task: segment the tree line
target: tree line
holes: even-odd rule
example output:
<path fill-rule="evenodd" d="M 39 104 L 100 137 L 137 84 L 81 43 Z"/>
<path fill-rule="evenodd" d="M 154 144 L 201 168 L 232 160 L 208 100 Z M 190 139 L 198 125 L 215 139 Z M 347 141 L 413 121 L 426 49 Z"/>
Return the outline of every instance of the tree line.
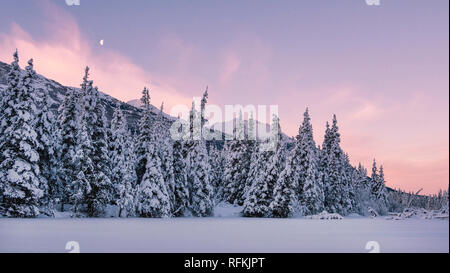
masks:
<path fill-rule="evenodd" d="M 36 73 L 31 59 L 23 74 L 20 68 L 17 50 L 7 77 L 7 87 L 0 103 L 0 215 L 12 217 L 35 217 L 41 213 L 54 216 L 56 211 L 71 210 L 74 217 L 102 217 L 108 205 L 118 206 L 118 217 L 150 217 L 213 216 L 214 207 L 219 201 L 243 206 L 242 215 L 246 217 L 290 217 L 296 214 L 309 215 L 325 211 L 347 215 L 351 213 L 367 214 L 369 208 L 384 214 L 389 208 L 388 193 L 385 186 L 384 170 L 374 160 L 370 177 L 360 163 L 356 168 L 350 164 L 349 157 L 340 146 L 340 134 L 335 115 L 330 126 L 327 122 L 322 147 L 315 144 L 308 108 L 299 127 L 298 135 L 288 143 L 282 138 L 279 117 L 273 116 L 270 139 L 257 140 L 255 133 L 255 121 L 250 117 L 248 131 L 245 132 L 241 113 L 233 132 L 233 139 L 225 142 L 223 150 L 209 144 L 200 136 L 207 121 L 204 112 L 208 97 L 208 89 L 204 92 L 198 112 L 193 102 L 188 123 L 189 136 L 174 141 L 164 121 L 162 104 L 156 119 L 152 117 L 149 89 L 145 87 L 142 92 L 142 112 L 137 133 L 130 133 L 125 114 L 118 102 L 110 123 L 107 119 L 98 89 L 89 78 L 89 67 L 86 68 L 79 90 L 69 88 L 56 116 L 50 110 L 48 92 L 36 90 L 34 84 Z"/>

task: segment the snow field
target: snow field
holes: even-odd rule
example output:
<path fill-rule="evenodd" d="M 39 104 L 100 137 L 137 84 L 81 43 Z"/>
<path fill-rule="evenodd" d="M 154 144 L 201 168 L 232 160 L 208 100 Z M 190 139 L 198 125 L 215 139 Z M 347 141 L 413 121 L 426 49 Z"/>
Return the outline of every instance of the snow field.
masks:
<path fill-rule="evenodd" d="M 449 222 L 445 220 L 433 220 L 411 219 L 400 221 L 391 221 L 384 218 L 349 217 L 341 220 L 322 220 L 295 218 L 281 219 L 222 217 L 208 218 L 173 218 L 169 219 L 143 218 L 74 218 L 54 219 L 50 218 L 24 219 L 0 218 L 0 252 L 66 252 L 65 246 L 68 241 L 75 241 L 79 243 L 81 252 L 320 252 L 370 252 L 364 248 L 369 240 L 379 242 L 381 252 L 449 252 Z"/>

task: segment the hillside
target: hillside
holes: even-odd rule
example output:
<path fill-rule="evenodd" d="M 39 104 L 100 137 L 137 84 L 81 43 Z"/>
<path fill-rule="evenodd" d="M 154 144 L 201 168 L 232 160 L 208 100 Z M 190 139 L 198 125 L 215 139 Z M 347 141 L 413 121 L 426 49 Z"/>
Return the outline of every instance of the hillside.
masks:
<path fill-rule="evenodd" d="M 47 90 L 52 103 L 51 108 L 56 115 L 59 106 L 63 101 L 66 93 L 70 90 L 79 90 L 79 88 L 65 86 L 53 80 L 39 74 L 38 74 L 35 80 L 35 88 L 38 90 Z M 136 132 L 138 128 L 138 124 L 142 110 L 138 108 L 118 100 L 100 91 L 100 94 L 102 102 L 105 107 L 107 119 L 111 120 L 115 106 L 119 101 L 122 109 L 126 115 L 130 130 Z M 10 65 L 0 61 L 0 92 L 6 88 L 7 80 L 7 75 L 10 69 Z M 174 119 L 167 115 L 163 115 L 168 128 Z M 152 106 L 153 116 L 155 118 L 159 110 L 156 106 Z M 80 84 L 82 80 L 82 72 L 80 72 Z M 95 78 L 94 83 L 95 85 Z"/>

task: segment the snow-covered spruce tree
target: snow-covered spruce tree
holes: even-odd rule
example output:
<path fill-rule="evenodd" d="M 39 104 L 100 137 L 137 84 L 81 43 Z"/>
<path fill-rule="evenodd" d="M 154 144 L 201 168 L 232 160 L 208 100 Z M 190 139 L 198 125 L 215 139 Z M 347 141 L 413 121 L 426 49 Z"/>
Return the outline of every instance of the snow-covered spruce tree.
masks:
<path fill-rule="evenodd" d="M 8 75 L 7 82 L 8 86 L 3 100 L 2 133 L 0 145 L 2 153 L 2 160 L 0 163 L 0 173 L 2 204 L 2 214 L 12 217 L 35 217 L 39 214 L 38 203 L 43 194 L 41 187 L 42 179 L 40 175 L 37 134 L 35 130 L 36 106 L 33 97 L 33 81 L 34 73 L 32 59 L 28 63 L 25 76 L 21 80 L 18 55 L 17 50 L 14 55 L 12 67 Z"/>
<path fill-rule="evenodd" d="M 13 55 L 14 60 L 11 64 L 11 68 L 7 76 L 7 87 L 2 94 L 0 103 L 1 108 L 0 115 L 0 138 L 1 142 L 0 143 L 4 143 L 5 133 L 6 128 L 10 126 L 12 122 L 10 118 L 12 109 L 11 103 L 15 102 L 10 99 L 17 97 L 17 90 L 22 87 L 22 82 L 21 71 L 18 62 L 18 54 L 17 49 Z M 0 152 L 0 159 L 4 160 L 3 154 Z"/>
<path fill-rule="evenodd" d="M 340 151 L 341 157 L 339 160 L 336 156 L 335 160 L 338 162 L 335 166 L 340 165 L 341 169 L 341 180 L 339 185 L 340 197 L 340 202 L 342 209 L 340 213 L 344 215 L 348 214 L 353 211 L 352 204 L 352 198 L 349 191 L 352 191 L 351 182 L 346 175 L 346 167 L 350 165 L 348 161 L 348 157 L 346 160 L 345 154 L 340 146 L 340 134 L 338 133 L 337 120 L 334 114 L 333 120 L 332 131 L 334 132 L 335 140 L 333 147 L 334 147 L 333 151 Z M 337 155 L 338 152 L 335 152 L 334 155 Z"/>
<path fill-rule="evenodd" d="M 211 168 L 211 173 L 210 177 L 211 185 L 213 189 L 213 195 L 215 200 L 219 201 L 222 199 L 221 198 L 219 193 L 223 191 L 223 183 L 224 167 L 224 163 L 227 159 L 223 157 L 222 151 L 217 148 L 213 145 L 210 145 L 209 150 L 209 156 Z"/>
<path fill-rule="evenodd" d="M 330 182 L 328 174 L 329 158 L 328 154 L 329 148 L 330 129 L 328 121 L 326 123 L 326 128 L 322 147 L 319 145 L 317 149 L 318 153 L 318 170 L 321 183 L 323 185 L 324 199 L 324 208 L 327 209 L 327 197 L 330 191 Z"/>
<path fill-rule="evenodd" d="M 387 211 L 387 195 L 385 202 L 378 200 L 373 192 L 374 186 L 373 177 L 379 179 L 378 170 L 375 163 L 372 176 L 370 177 L 367 176 L 367 170 L 363 167 L 357 169 L 357 171 L 360 182 L 356 183 L 355 188 L 355 192 L 356 206 L 355 212 L 359 213 L 363 215 L 367 215 L 370 213 L 368 211 L 370 208 L 376 210 L 380 214 L 385 214 Z M 395 202 L 388 205 L 395 211 L 402 211 L 405 204 L 409 201 L 405 200 L 401 200 L 407 195 L 399 190 L 400 203 Z"/>
<path fill-rule="evenodd" d="M 367 170 L 359 161 L 358 166 L 356 169 L 357 176 L 355 186 L 355 188 L 368 188 L 369 185 L 367 181 Z"/>
<path fill-rule="evenodd" d="M 266 174 L 266 165 L 270 159 L 270 153 L 267 151 L 261 151 L 259 145 L 258 148 L 255 152 L 257 152 L 257 155 L 253 154 L 252 160 L 256 160 L 252 166 L 250 172 L 249 179 L 252 178 L 251 185 L 246 193 L 246 198 L 244 204 L 244 208 L 242 214 L 247 217 L 263 217 L 268 216 L 269 212 L 269 207 L 272 200 L 273 189 L 271 190 L 265 178 Z"/>
<path fill-rule="evenodd" d="M 137 154 L 136 153 L 137 160 L 136 175 L 137 173 L 139 190 L 138 194 L 137 209 L 138 214 L 142 217 L 169 217 L 171 214 L 171 205 L 169 196 L 162 171 L 161 164 L 161 160 L 156 145 L 155 137 L 153 134 L 153 127 L 151 122 L 150 97 L 148 89 L 144 88 L 141 100 L 143 104 L 143 111 L 140 123 Z"/>
<path fill-rule="evenodd" d="M 197 128 L 195 132 L 196 136 L 194 138 L 194 124 L 197 124 L 198 127 L 200 127 L 203 122 L 205 122 L 204 117 L 200 116 L 199 115 L 195 109 L 195 103 L 193 100 L 192 103 L 191 109 L 189 113 L 188 127 L 188 134 L 184 133 L 183 136 L 183 155 L 185 159 L 187 169 L 190 169 L 189 164 L 188 155 L 194 142 L 191 140 L 195 139 L 197 140 L 201 139 L 202 133 L 202 129 L 200 128 Z M 207 102 L 203 102 L 207 99 L 207 91 L 203 96 L 201 105 L 205 106 Z M 196 120 L 193 119 L 195 118 Z"/>
<path fill-rule="evenodd" d="M 290 151 L 288 158 L 287 158 L 285 167 L 281 173 L 279 177 L 275 186 L 273 195 L 274 195 L 272 202 L 270 204 L 270 209 L 271 217 L 279 218 L 283 218 L 290 217 L 295 211 L 297 207 L 298 203 L 298 186 L 299 176 L 298 167 L 299 163 L 298 160 L 299 158 L 297 152 L 299 148 L 295 148 Z"/>
<path fill-rule="evenodd" d="M 254 179 L 258 173 L 258 160 L 259 150 L 257 138 L 256 131 L 255 121 L 253 117 L 253 113 L 252 112 L 248 124 L 248 131 L 246 139 L 246 147 L 247 157 L 249 161 L 248 166 L 248 171 L 246 176 L 245 185 L 243 196 L 244 203 L 247 195 Z M 228 158 L 228 146 L 226 146 L 222 152 L 224 159 Z"/>
<path fill-rule="evenodd" d="M 87 199 L 92 189 L 91 183 L 96 177 L 94 165 L 90 157 L 93 150 L 92 143 L 85 123 L 82 123 L 79 128 L 77 138 L 77 144 L 73 160 L 74 166 L 75 179 L 68 185 L 69 199 L 73 206 L 72 207 L 73 217 L 77 217 L 81 215 L 82 206 L 87 203 Z"/>
<path fill-rule="evenodd" d="M 316 214 L 322 212 L 324 207 L 324 195 L 323 186 L 319 171 L 319 159 L 318 152 L 313 136 L 313 131 L 308 110 L 307 108 L 304 114 L 304 119 L 302 124 L 299 129 L 299 133 L 297 137 L 298 145 L 298 149 L 294 149 L 298 152 L 298 171 L 299 179 L 298 184 L 299 186 L 298 195 L 300 199 L 304 215 Z"/>
<path fill-rule="evenodd" d="M 213 196 L 213 190 L 210 183 L 210 165 L 205 141 L 202 136 L 201 132 L 202 132 L 201 124 L 203 119 L 203 115 L 204 107 L 201 108 L 200 117 L 195 109 L 195 104 L 193 103 L 190 122 L 191 134 L 188 147 L 187 156 L 187 180 L 189 189 L 190 205 L 190 210 L 192 215 L 200 217 L 211 216 L 213 215 L 213 211 L 214 203 L 212 198 Z M 205 93 L 203 97 L 205 100 Z"/>
<path fill-rule="evenodd" d="M 332 201 L 330 197 L 331 196 L 332 188 L 329 175 L 330 161 L 330 155 L 329 157 L 331 142 L 331 132 L 330 127 L 328 121 L 326 123 L 326 128 L 323 142 L 321 150 L 319 146 L 319 170 L 324 188 L 324 206 L 326 210 L 329 210 Z"/>
<path fill-rule="evenodd" d="M 252 156 L 256 146 L 256 135 L 255 122 L 253 118 L 253 114 L 252 112 L 248 122 L 248 128 L 247 133 L 244 134 L 244 146 L 243 150 L 244 152 L 242 156 L 242 168 L 246 171 L 242 175 L 242 181 L 243 185 L 239 185 L 239 188 L 243 190 L 240 194 L 237 202 L 239 205 L 243 205 L 245 201 L 247 193 L 251 184 L 249 184 L 248 176 L 250 171 L 251 163 Z"/>
<path fill-rule="evenodd" d="M 384 171 L 383 165 L 380 165 L 379 176 L 379 181 L 377 193 L 378 193 L 377 195 L 378 199 L 384 203 L 386 202 L 387 190 L 385 186 L 385 182 Z"/>
<path fill-rule="evenodd" d="M 203 217 L 213 215 L 213 211 L 214 203 L 212 199 L 213 190 L 210 184 L 209 177 L 210 167 L 205 141 L 192 140 L 192 144 L 188 158 L 189 160 L 188 181 L 190 196 L 190 206 L 191 212 L 194 216 Z"/>
<path fill-rule="evenodd" d="M 173 165 L 173 146 L 169 131 L 164 124 L 163 109 L 163 104 L 161 104 L 160 110 L 153 125 L 153 132 L 155 143 L 161 162 L 161 169 L 169 196 L 170 201 L 172 209 L 176 208 L 175 207 L 175 185 Z"/>
<path fill-rule="evenodd" d="M 200 130 L 202 133 L 205 123 L 206 125 L 207 120 L 205 116 L 205 109 L 208 98 L 208 86 L 206 86 L 206 89 L 203 94 L 202 97 L 200 108 L 201 108 L 200 115 Z"/>
<path fill-rule="evenodd" d="M 125 168 L 128 170 L 126 174 L 131 176 L 131 178 L 126 178 L 127 180 L 132 181 L 132 191 L 131 193 L 133 197 L 133 203 L 129 204 L 130 208 L 127 212 L 128 217 L 132 216 L 136 216 L 139 196 L 139 188 L 137 184 L 136 166 L 135 141 L 135 135 L 129 131 L 126 142 L 125 164 Z"/>
<path fill-rule="evenodd" d="M 55 131 L 55 118 L 52 112 L 49 108 L 50 104 L 49 97 L 46 89 L 39 93 L 37 121 L 35 126 L 37 134 L 39 159 L 39 165 L 42 176 L 45 179 L 47 187 L 42 188 L 45 190 L 43 203 L 47 208 L 49 214 L 54 214 L 54 204 L 56 199 L 59 199 L 56 172 L 57 161 L 55 148 L 56 149 L 57 142 Z"/>
<path fill-rule="evenodd" d="M 377 206 L 377 208 L 376 208 L 380 214 L 382 214 L 386 213 L 387 207 L 387 191 L 385 187 L 384 175 L 384 171 L 382 166 L 380 166 L 380 170 L 378 171 L 376 163 L 376 161 L 374 158 L 373 162 L 371 180 L 371 187 L 372 199 L 376 202 Z"/>
<path fill-rule="evenodd" d="M 192 139 L 193 131 L 193 110 L 195 106 L 194 101 L 192 103 L 191 111 L 190 109 L 189 116 L 188 125 L 182 125 L 179 132 L 183 132 L 184 129 L 183 126 L 187 126 L 188 128 L 187 133 L 182 133 L 181 142 L 182 140 L 182 154 L 185 164 L 186 176 L 188 176 L 188 173 L 190 169 L 189 151 L 191 150 L 192 143 L 193 143 Z M 188 182 L 187 187 L 188 185 L 188 189 L 190 192 L 190 186 Z"/>
<path fill-rule="evenodd" d="M 135 172 L 132 160 L 130 157 L 132 151 L 127 143 L 130 139 L 126 119 L 120 107 L 120 103 L 117 103 L 111 122 L 111 139 L 110 146 L 111 174 L 111 181 L 115 188 L 114 202 L 119 206 L 119 217 L 132 215 L 135 211 L 134 202 L 134 184 Z"/>
<path fill-rule="evenodd" d="M 141 217 L 170 217 L 171 213 L 171 206 L 168 192 L 161 169 L 161 162 L 154 143 L 152 141 L 147 149 L 147 163 L 145 171 L 140 184 L 138 207 L 138 211 Z"/>
<path fill-rule="evenodd" d="M 80 117 L 80 122 L 87 131 L 92 146 L 92 150 L 89 156 L 93 163 L 95 176 L 90 182 L 91 186 L 91 190 L 86 199 L 88 216 L 95 217 L 102 215 L 106 206 L 112 198 L 113 190 L 113 186 L 110 179 L 110 164 L 108 154 L 108 148 L 107 123 L 104 106 L 101 103 L 97 87 L 93 87 L 93 82 L 88 79 L 90 68 L 86 67 L 82 85 L 81 86 L 81 101 L 82 111 Z"/>
<path fill-rule="evenodd" d="M 283 168 L 283 161 L 282 159 L 284 152 L 281 147 L 281 131 L 278 117 L 274 115 L 271 127 L 271 136 L 266 142 L 261 144 L 259 148 L 258 163 L 257 169 L 258 173 L 252 182 L 248 192 L 244 203 L 243 216 L 248 217 L 266 217 L 271 216 L 270 205 L 273 200 L 274 189 L 280 174 Z"/>
<path fill-rule="evenodd" d="M 355 200 L 354 204 L 353 211 L 361 215 L 367 215 L 367 210 L 370 205 L 371 199 L 371 190 L 367 175 L 367 170 L 363 167 L 361 163 L 359 163 L 357 168 L 354 168 L 352 178 L 354 185 L 353 189 L 354 191 Z"/>
<path fill-rule="evenodd" d="M 376 161 L 374 158 L 372 166 L 371 181 L 371 191 L 374 196 L 376 196 L 376 189 L 377 183 L 379 180 L 378 168 L 377 167 Z"/>
<path fill-rule="evenodd" d="M 264 167 L 263 166 L 262 162 L 260 162 L 259 158 L 261 151 L 260 153 L 259 146 L 259 142 L 255 141 L 254 148 L 253 146 L 251 157 L 251 161 L 248 174 L 247 177 L 246 183 L 246 187 L 244 190 L 244 194 L 245 200 L 244 198 L 244 203 L 247 198 L 253 183 L 256 179 L 259 174 L 260 168 Z"/>
<path fill-rule="evenodd" d="M 221 183 L 218 187 L 213 189 L 214 191 L 215 201 L 220 202 L 224 201 L 224 190 L 225 186 L 224 181 L 224 175 L 227 159 L 228 161 L 229 155 L 229 141 L 225 139 L 224 138 L 222 149 L 218 149 L 220 153 L 221 162 L 214 163 L 216 164 L 220 164 L 221 172 Z M 212 181 L 212 186 L 214 186 L 213 182 Z M 213 159 L 211 158 L 211 160 L 215 160 Z"/>
<path fill-rule="evenodd" d="M 175 199 L 173 205 L 173 215 L 178 217 L 183 216 L 187 209 L 189 205 L 189 194 L 187 182 L 186 168 L 186 164 L 184 160 L 183 153 L 183 140 L 176 140 L 173 144 L 173 164 L 174 180 L 175 188 L 174 195 Z"/>
<path fill-rule="evenodd" d="M 351 205 L 350 204 L 351 209 L 349 209 L 348 213 L 353 212 L 355 212 L 356 202 L 356 197 L 355 186 L 358 182 L 358 180 L 356 176 L 355 175 L 356 169 L 352 166 L 350 162 L 349 156 L 346 152 L 343 154 L 344 174 L 344 178 L 346 186 L 347 184 L 348 193 L 348 197 L 350 201 Z"/>
<path fill-rule="evenodd" d="M 74 90 L 68 88 L 64 99 L 58 110 L 59 114 L 57 121 L 57 147 L 56 151 L 57 163 L 57 177 L 54 185 L 51 185 L 50 190 L 54 199 L 59 200 L 61 207 L 61 211 L 64 211 L 64 204 L 68 202 L 69 194 L 67 189 L 76 178 L 77 180 L 77 173 L 74 172 L 75 168 L 73 159 L 75 156 L 75 152 L 77 144 L 78 126 L 78 121 L 80 113 L 79 102 L 79 94 Z"/>
<path fill-rule="evenodd" d="M 338 129 L 336 116 L 334 114 L 332 127 L 329 129 L 327 128 L 326 134 L 324 139 L 323 148 L 325 154 L 327 165 L 325 169 L 328 184 L 324 185 L 325 189 L 325 207 L 327 211 L 345 215 L 351 211 L 351 201 L 349 197 L 349 189 L 345 179 L 344 159 L 343 152 L 340 146 L 340 136 Z"/>
<path fill-rule="evenodd" d="M 299 207 L 299 199 L 302 195 L 303 191 L 303 184 L 305 183 L 305 179 L 301 180 L 302 176 L 306 177 L 308 166 L 309 166 L 308 157 L 304 155 L 307 154 L 309 146 L 307 146 L 307 139 L 303 140 L 306 134 L 300 126 L 299 133 L 295 139 L 294 146 L 289 152 L 283 169 L 276 183 L 274 191 L 274 198 L 270 206 L 271 214 L 272 217 L 283 218 L 291 216 Z M 305 122 L 309 122 L 309 116 L 305 116 L 303 126 L 305 126 Z M 302 209 L 303 212 L 306 209 Z"/>
<path fill-rule="evenodd" d="M 143 88 L 141 101 L 142 105 L 142 114 L 139 125 L 139 133 L 137 141 L 136 150 L 136 168 L 137 182 L 138 186 L 141 183 L 143 176 L 146 171 L 147 161 L 147 157 L 148 149 L 150 145 L 152 136 L 152 120 L 150 106 L 150 97 L 149 90 L 145 87 Z"/>
<path fill-rule="evenodd" d="M 235 203 L 242 206 L 244 202 L 244 194 L 248 172 L 249 171 L 251 154 L 249 154 L 248 150 L 247 142 L 245 138 L 244 126 L 242 118 L 242 111 L 239 117 L 236 121 L 236 125 L 234 129 L 233 140 L 230 141 L 229 145 L 228 156 L 225 167 L 224 174 L 224 182 L 223 199 L 232 204 Z"/>

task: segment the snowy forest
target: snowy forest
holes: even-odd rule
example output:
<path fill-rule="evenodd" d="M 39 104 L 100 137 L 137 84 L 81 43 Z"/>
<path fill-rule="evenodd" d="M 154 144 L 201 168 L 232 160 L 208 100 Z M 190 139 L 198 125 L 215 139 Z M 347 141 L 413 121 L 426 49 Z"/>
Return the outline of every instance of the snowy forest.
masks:
<path fill-rule="evenodd" d="M 56 114 L 50 109 L 48 92 L 35 89 L 36 73 L 31 59 L 23 71 L 19 66 L 19 58 L 16 50 L 7 77 L 7 87 L 2 92 L 0 107 L 0 215 L 6 217 L 20 217 L 55 216 L 55 212 L 70 211 L 72 217 L 104 217 L 109 205 L 118 208 L 115 217 L 203 217 L 214 216 L 214 206 L 223 202 L 242 207 L 241 216 L 246 217 L 263 217 L 280 218 L 316 215 L 324 211 L 345 216 L 354 213 L 361 215 L 385 215 L 389 212 L 400 212 L 409 206 L 448 211 L 448 190 L 433 196 L 420 196 L 386 188 L 383 166 L 374 160 L 369 172 L 363 165 L 352 166 L 349 156 L 340 145 L 341 137 L 336 116 L 326 125 L 323 143 L 319 145 L 314 141 L 310 115 L 306 107 L 296 138 L 288 139 L 282 136 L 279 118 L 273 115 L 270 138 L 263 140 L 256 139 L 254 118 L 248 120 L 248 130 L 244 130 L 244 122 L 241 114 L 236 121 L 232 139 L 220 145 L 194 136 L 201 133 L 207 122 L 204 111 L 208 98 L 208 89 L 203 94 L 199 112 L 193 103 L 188 123 L 189 136 L 175 141 L 171 136 L 164 119 L 162 105 L 157 117 L 153 117 L 150 103 L 151 93 L 147 87 L 142 90 L 142 110 L 137 130 L 129 130 L 126 113 L 118 103 L 110 120 L 106 117 L 104 105 L 100 101 L 100 93 L 89 77 L 89 67 L 80 78 L 80 92 L 67 92 Z M 266 149 L 265 145 L 271 145 L 272 149 Z"/>

